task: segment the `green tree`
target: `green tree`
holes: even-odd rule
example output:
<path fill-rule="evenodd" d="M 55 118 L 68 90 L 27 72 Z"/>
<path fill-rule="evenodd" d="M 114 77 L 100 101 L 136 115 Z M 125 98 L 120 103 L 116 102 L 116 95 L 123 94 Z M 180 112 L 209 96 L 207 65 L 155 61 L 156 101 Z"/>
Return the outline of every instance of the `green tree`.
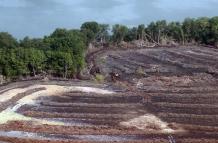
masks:
<path fill-rule="evenodd" d="M 195 22 L 194 27 L 194 31 L 195 35 L 194 33 L 195 40 L 201 43 L 209 44 L 208 43 L 208 38 L 210 30 L 209 31 L 210 27 L 209 18 L 205 17 L 201 17 L 203 18 L 198 18 Z"/>
<path fill-rule="evenodd" d="M 137 30 L 138 34 L 138 38 L 141 40 L 144 40 L 145 34 L 145 26 L 146 25 L 143 24 L 139 25 Z"/>
<path fill-rule="evenodd" d="M 65 78 L 70 77 L 74 74 L 75 74 L 76 70 L 75 72 L 76 67 L 74 66 L 76 66 L 74 62 L 75 61 L 71 53 L 69 53 L 58 51 L 48 51 L 46 52 L 47 62 L 47 68 L 49 73 L 54 75 L 61 76 Z"/>
<path fill-rule="evenodd" d="M 131 28 L 129 28 L 127 33 L 124 39 L 125 41 L 129 42 L 135 40 L 137 40 L 138 34 L 138 29 L 135 27 Z"/>
<path fill-rule="evenodd" d="M 25 37 L 24 39 L 20 41 L 20 47 L 27 48 L 33 48 L 40 49 L 44 50 L 49 49 L 50 46 L 48 42 L 47 44 L 44 40 L 45 39 L 36 38 L 30 39 L 29 37 Z"/>
<path fill-rule="evenodd" d="M 81 29 L 81 30 L 87 38 L 86 37 L 87 41 L 87 45 L 88 44 L 94 41 L 96 38 L 100 30 L 101 30 L 99 24 L 96 22 L 86 22 L 82 24 Z"/>
<path fill-rule="evenodd" d="M 99 31 L 97 35 L 97 40 L 100 40 L 101 43 L 105 43 L 106 42 L 110 39 L 109 36 L 109 29 L 110 29 L 108 24 L 99 24 Z"/>
<path fill-rule="evenodd" d="M 167 26 L 167 22 L 164 20 L 160 20 L 162 21 L 152 22 L 150 23 L 146 29 L 147 33 L 148 31 L 149 39 L 152 41 L 154 41 L 158 44 L 160 44 L 161 39 L 164 38 L 165 38 L 167 31 L 166 32 Z"/>
<path fill-rule="evenodd" d="M 1 58 L 0 62 L 2 67 L 2 74 L 7 77 L 13 77 L 11 78 L 18 76 L 24 75 L 29 72 L 28 71 L 28 70 L 23 60 L 24 54 L 20 48 L 16 48 L 18 49 L 6 49 L 1 52 Z"/>
<path fill-rule="evenodd" d="M 208 43 L 210 43 L 210 44 L 218 46 L 218 17 L 215 17 L 211 18 L 209 22 L 210 24 L 210 33 Z"/>
<path fill-rule="evenodd" d="M 182 26 L 179 22 L 172 22 L 168 24 L 167 32 L 168 30 L 167 36 L 171 38 L 172 39 L 173 39 L 178 42 L 181 43 L 185 44 L 183 43 L 185 42 L 184 40 L 185 36 L 184 38 L 184 34 Z"/>
<path fill-rule="evenodd" d="M 55 51 L 65 52 L 68 53 L 72 54 L 72 60 L 75 60 L 75 66 L 73 71 L 75 71 L 78 73 L 82 70 L 85 64 L 85 54 L 84 56 L 85 50 L 85 46 L 83 34 L 75 30 L 71 30 L 69 31 L 65 30 L 61 30 L 61 32 L 59 35 L 56 29 L 55 34 L 52 34 L 51 39 L 51 49 Z"/>
<path fill-rule="evenodd" d="M 195 35 L 194 28 L 195 20 L 190 18 L 186 18 L 183 23 L 182 26 L 182 28 L 184 32 L 184 37 L 186 42 L 191 42 L 195 40 L 194 35 Z"/>
<path fill-rule="evenodd" d="M 25 55 L 24 57 L 24 61 L 30 72 L 33 76 L 35 76 L 39 73 L 43 73 L 41 72 L 43 71 L 45 67 L 45 63 L 46 59 L 44 52 L 41 50 L 36 49 L 32 48 L 27 48 L 23 49 L 23 51 Z"/>
<path fill-rule="evenodd" d="M 10 34 L 6 32 L 0 32 L 0 48 L 14 48 L 18 47 L 18 43 L 16 39 Z"/>
<path fill-rule="evenodd" d="M 125 36 L 126 36 L 128 32 L 128 28 L 124 25 L 121 25 L 117 24 L 115 25 L 114 25 L 112 30 L 113 34 L 112 38 L 113 36 L 113 41 L 117 43 L 119 43 L 123 41 Z"/>

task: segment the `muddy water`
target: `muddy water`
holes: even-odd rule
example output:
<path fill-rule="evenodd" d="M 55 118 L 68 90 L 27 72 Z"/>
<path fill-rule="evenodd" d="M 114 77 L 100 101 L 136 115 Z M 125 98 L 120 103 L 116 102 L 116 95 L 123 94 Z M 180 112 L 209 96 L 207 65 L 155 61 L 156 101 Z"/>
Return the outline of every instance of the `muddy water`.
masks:
<path fill-rule="evenodd" d="M 138 141 L 148 139 L 152 139 L 152 137 L 149 137 L 141 135 L 71 135 L 55 134 L 51 134 L 33 133 L 29 132 L 13 131 L 8 132 L 0 131 L 0 137 L 5 137 L 23 139 L 27 139 L 42 140 L 59 141 L 59 140 L 64 141 L 87 141 L 106 142 L 113 142 L 132 141 Z"/>

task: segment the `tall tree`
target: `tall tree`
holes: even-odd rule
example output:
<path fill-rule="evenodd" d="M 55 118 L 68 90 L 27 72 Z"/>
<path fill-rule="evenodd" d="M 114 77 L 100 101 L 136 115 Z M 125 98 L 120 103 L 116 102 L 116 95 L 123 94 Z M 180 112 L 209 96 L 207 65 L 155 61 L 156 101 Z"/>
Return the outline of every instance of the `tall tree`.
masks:
<path fill-rule="evenodd" d="M 76 69 L 73 56 L 71 53 L 69 53 L 58 51 L 48 51 L 46 52 L 47 62 L 47 68 L 49 73 L 54 75 L 61 76 L 64 78 L 71 77 L 75 74 L 75 69 Z"/>
<path fill-rule="evenodd" d="M 211 18 L 209 22 L 210 24 L 210 33 L 208 43 L 210 43 L 210 44 L 218 46 L 218 17 L 215 17 Z"/>
<path fill-rule="evenodd" d="M 180 22 L 172 22 L 168 24 L 168 28 L 167 29 L 168 31 L 167 36 L 176 41 L 177 42 L 184 44 L 185 40 L 184 42 L 184 33 L 182 28 L 182 24 L 181 26 Z"/>
<path fill-rule="evenodd" d="M 54 34 L 59 36 L 57 36 L 51 35 L 52 40 L 51 45 L 52 50 L 64 52 L 71 53 L 72 55 L 73 60 L 75 60 L 75 69 L 72 71 L 76 71 L 78 73 L 82 70 L 85 64 L 85 59 L 84 54 L 85 46 L 84 39 L 83 35 L 79 32 L 74 30 L 66 31 L 68 30 L 62 30 L 60 34 L 59 35 L 56 30 L 55 33 L 57 34 Z M 64 31 L 66 32 L 63 32 Z"/>
<path fill-rule="evenodd" d="M 29 37 L 25 37 L 24 39 L 20 41 L 20 47 L 27 48 L 33 48 L 40 49 L 44 50 L 49 49 L 50 45 L 50 44 L 45 42 L 44 39 L 39 38 L 35 38 L 31 39 Z"/>
<path fill-rule="evenodd" d="M 39 73 L 43 73 L 41 72 L 43 71 L 45 67 L 45 63 L 46 59 L 44 52 L 41 50 L 36 49 L 32 48 L 26 48 L 24 49 L 23 49 L 25 56 L 24 54 L 25 58 L 24 56 L 24 61 L 30 72 L 33 76 L 35 76 Z"/>
<path fill-rule="evenodd" d="M 208 41 L 209 31 L 210 33 L 209 28 L 210 30 L 209 18 L 205 17 L 201 17 L 203 18 L 198 18 L 195 22 L 194 30 L 195 34 L 194 36 L 196 41 L 200 41 L 198 42 L 208 44 L 207 39 Z"/>
<path fill-rule="evenodd" d="M 126 26 L 117 24 L 115 25 L 114 25 L 112 30 L 113 34 L 113 41 L 117 43 L 119 43 L 123 41 L 125 36 L 126 36 L 128 32 L 128 28 Z"/>
<path fill-rule="evenodd" d="M 81 31 L 86 35 L 87 39 L 87 44 L 91 43 L 92 42 L 96 39 L 96 37 L 101 29 L 100 28 L 99 24 L 96 22 L 86 22 L 84 23 L 83 23 L 81 27 Z"/>
<path fill-rule="evenodd" d="M 0 32 L 0 48 L 14 48 L 18 47 L 18 43 L 16 39 L 10 34 L 6 32 Z"/>
<path fill-rule="evenodd" d="M 138 34 L 138 38 L 141 40 L 144 40 L 145 34 L 145 26 L 146 25 L 143 24 L 139 25 L 137 30 Z"/>
<path fill-rule="evenodd" d="M 190 18 L 186 18 L 183 23 L 182 26 L 182 28 L 184 32 L 184 37 L 186 42 L 191 42 L 195 40 L 194 36 L 195 34 L 194 29 L 195 19 Z"/>
<path fill-rule="evenodd" d="M 127 33 L 124 39 L 125 41 L 130 42 L 130 41 L 137 40 L 138 36 L 138 29 L 135 27 L 131 28 L 129 28 Z"/>
<path fill-rule="evenodd" d="M 108 24 L 99 24 L 99 31 L 97 35 L 97 39 L 99 39 L 101 43 L 104 43 L 109 40 L 109 29 L 110 29 Z"/>
<path fill-rule="evenodd" d="M 164 20 L 160 20 L 162 21 L 152 22 L 150 23 L 146 29 L 147 32 L 148 30 L 148 34 L 150 38 L 150 40 L 151 38 L 153 42 L 154 41 L 159 44 L 160 44 L 161 38 L 165 37 L 166 33 L 167 26 L 167 22 Z"/>

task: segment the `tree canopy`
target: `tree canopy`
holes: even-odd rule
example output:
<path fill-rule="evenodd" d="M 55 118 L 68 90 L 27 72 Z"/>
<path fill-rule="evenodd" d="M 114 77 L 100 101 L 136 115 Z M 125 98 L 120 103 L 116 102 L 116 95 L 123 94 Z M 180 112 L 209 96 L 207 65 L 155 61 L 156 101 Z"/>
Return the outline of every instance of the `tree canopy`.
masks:
<path fill-rule="evenodd" d="M 30 75 L 33 76 L 44 73 L 50 74 L 55 76 L 59 76 L 67 78 L 68 77 L 73 77 L 80 72 L 83 68 L 85 64 L 84 56 L 85 46 L 85 40 L 82 33 L 80 31 L 76 30 L 56 29 L 51 35 L 42 39 L 30 39 L 29 37 L 25 37 L 22 41 L 18 42 L 11 36 L 9 34 L 3 33 L 2 45 L 0 48 L 0 74 L 1 74 L 7 77 L 14 77 Z"/>
<path fill-rule="evenodd" d="M 0 48 L 14 48 L 18 46 L 18 43 L 16 39 L 10 34 L 6 32 L 0 32 Z"/>

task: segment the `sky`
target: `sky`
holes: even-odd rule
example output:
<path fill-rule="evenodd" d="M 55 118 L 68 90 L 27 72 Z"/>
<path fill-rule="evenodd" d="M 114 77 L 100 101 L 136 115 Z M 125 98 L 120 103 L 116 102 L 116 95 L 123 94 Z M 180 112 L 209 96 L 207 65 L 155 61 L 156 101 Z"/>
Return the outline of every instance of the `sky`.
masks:
<path fill-rule="evenodd" d="M 168 21 L 180 21 L 187 17 L 191 17 L 192 18 L 208 16 L 209 17 L 218 16 L 218 0 L 0 0 L 0 31 L 8 32 L 15 36 L 16 38 L 20 39 L 26 36 L 38 38 L 43 36 L 48 35 L 52 32 L 57 28 L 64 28 L 71 29 L 80 28 L 81 24 L 87 21 L 96 21 L 100 23 L 115 24 L 124 24 L 130 26 L 135 26 L 139 24 L 147 24 L 153 21 L 165 19 Z"/>

